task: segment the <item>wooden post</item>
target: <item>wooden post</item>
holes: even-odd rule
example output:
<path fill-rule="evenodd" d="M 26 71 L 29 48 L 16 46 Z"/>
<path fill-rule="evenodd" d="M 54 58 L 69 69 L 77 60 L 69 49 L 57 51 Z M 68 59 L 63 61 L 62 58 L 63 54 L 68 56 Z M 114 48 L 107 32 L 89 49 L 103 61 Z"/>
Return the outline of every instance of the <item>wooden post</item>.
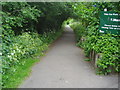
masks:
<path fill-rule="evenodd" d="M 95 56 L 95 68 L 97 68 L 97 62 L 100 57 L 101 59 L 102 54 L 101 56 L 101 53 L 97 53 Z"/>

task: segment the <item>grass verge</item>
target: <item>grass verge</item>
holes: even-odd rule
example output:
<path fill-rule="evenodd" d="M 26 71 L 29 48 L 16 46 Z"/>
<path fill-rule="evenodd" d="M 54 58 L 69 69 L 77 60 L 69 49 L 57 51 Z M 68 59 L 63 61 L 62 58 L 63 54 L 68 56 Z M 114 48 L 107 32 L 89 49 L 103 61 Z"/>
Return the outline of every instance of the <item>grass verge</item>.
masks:
<path fill-rule="evenodd" d="M 3 88 L 3 89 L 8 88 L 18 88 L 21 83 L 25 80 L 25 78 L 29 76 L 31 71 L 31 67 L 36 63 L 40 61 L 41 56 L 44 56 L 46 52 L 49 48 L 50 45 L 61 36 L 62 32 L 57 32 L 54 36 L 54 38 L 50 38 L 48 44 L 46 40 L 47 46 L 46 45 L 42 51 L 40 49 L 40 52 L 38 52 L 33 55 L 31 56 L 33 57 L 29 57 L 25 59 L 21 59 L 20 62 L 19 66 L 18 64 L 14 66 L 14 65 L 10 67 L 9 71 L 3 76 L 1 76 L 5 78 L 5 82 Z"/>
<path fill-rule="evenodd" d="M 31 67 L 36 63 L 40 61 L 40 59 L 36 57 L 37 58 L 33 58 L 31 57 L 29 58 L 20 60 L 22 61 L 23 64 L 24 62 L 24 65 L 20 64 L 22 65 L 13 66 L 16 68 L 16 71 L 11 74 L 13 75 L 9 74 L 6 75 L 12 77 L 8 79 L 6 85 L 5 83 L 5 88 L 17 88 L 18 86 L 19 84 L 20 86 L 20 82 L 21 84 L 23 80 L 28 76 L 29 76 L 29 75 L 31 71 Z"/>

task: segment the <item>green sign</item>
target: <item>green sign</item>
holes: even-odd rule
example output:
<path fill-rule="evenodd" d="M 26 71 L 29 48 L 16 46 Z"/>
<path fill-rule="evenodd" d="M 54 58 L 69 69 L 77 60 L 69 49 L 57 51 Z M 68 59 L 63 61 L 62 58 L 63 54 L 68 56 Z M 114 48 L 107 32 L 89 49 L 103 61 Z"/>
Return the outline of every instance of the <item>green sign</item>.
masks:
<path fill-rule="evenodd" d="M 99 32 L 102 33 L 108 33 L 120 35 L 120 14 L 113 11 L 101 11 L 100 14 L 100 23 Z"/>

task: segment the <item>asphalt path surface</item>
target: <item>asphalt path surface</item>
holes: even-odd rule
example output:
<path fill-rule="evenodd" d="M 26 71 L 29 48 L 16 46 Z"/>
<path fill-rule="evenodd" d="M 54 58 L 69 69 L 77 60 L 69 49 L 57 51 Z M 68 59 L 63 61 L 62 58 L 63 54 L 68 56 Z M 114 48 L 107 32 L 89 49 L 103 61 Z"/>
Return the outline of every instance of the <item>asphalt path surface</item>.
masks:
<path fill-rule="evenodd" d="M 96 75 L 93 67 L 90 62 L 86 61 L 83 60 L 86 59 L 86 58 L 83 50 L 75 46 L 75 37 L 74 33 L 70 27 L 68 26 L 66 26 L 65 31 L 62 36 L 51 45 L 50 49 L 49 49 L 44 57 L 42 57 L 40 62 L 33 66 L 32 71 L 30 75 L 20 86 L 20 88 L 117 88 L 118 86 L 118 75 L 116 74 L 113 75 L 113 74 L 105 76 L 103 75 Z"/>

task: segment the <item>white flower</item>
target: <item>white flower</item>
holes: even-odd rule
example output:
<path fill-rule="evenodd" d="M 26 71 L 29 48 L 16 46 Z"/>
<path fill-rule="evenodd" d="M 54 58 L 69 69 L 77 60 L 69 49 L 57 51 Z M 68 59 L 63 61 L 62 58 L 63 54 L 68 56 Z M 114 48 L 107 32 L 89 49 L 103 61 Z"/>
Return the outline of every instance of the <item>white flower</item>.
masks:
<path fill-rule="evenodd" d="M 11 53 L 11 55 L 14 55 L 14 53 Z"/>
<path fill-rule="evenodd" d="M 12 51 L 15 53 L 15 50 Z"/>
<path fill-rule="evenodd" d="M 8 58 L 11 58 L 10 54 L 9 56 L 8 54 Z"/>
<path fill-rule="evenodd" d="M 2 53 L 0 53 L 1 57 L 2 55 Z"/>

